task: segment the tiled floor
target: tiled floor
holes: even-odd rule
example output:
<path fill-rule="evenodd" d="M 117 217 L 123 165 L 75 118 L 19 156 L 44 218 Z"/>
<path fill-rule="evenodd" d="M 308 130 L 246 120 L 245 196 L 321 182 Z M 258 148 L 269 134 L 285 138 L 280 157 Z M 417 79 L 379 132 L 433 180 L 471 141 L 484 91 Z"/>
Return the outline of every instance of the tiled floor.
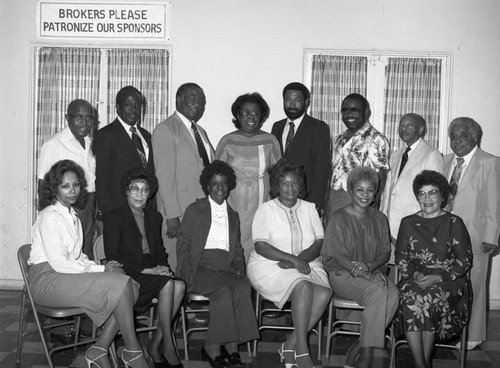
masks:
<path fill-rule="evenodd" d="M 15 367 L 15 361 L 18 324 L 21 298 L 21 293 L 17 291 L 0 291 L 0 368 Z M 500 367 L 500 311 L 490 311 L 488 322 L 488 340 L 478 349 L 468 352 L 466 368 L 495 368 Z M 260 368 L 285 367 L 279 362 L 277 350 L 284 337 L 282 332 L 275 332 L 269 331 L 264 333 L 263 340 L 259 345 L 257 357 L 249 358 L 244 345 L 241 349 L 242 357 L 246 364 L 246 368 Z M 24 345 L 20 368 L 32 368 L 47 367 L 47 362 L 40 343 L 39 337 L 36 333 L 28 337 Z M 56 353 L 54 360 L 58 367 L 86 367 L 83 355 L 87 347 L 83 346 L 77 350 L 71 349 Z M 317 367 L 343 367 L 346 351 L 354 339 L 350 337 L 339 337 L 334 340 L 330 360 L 324 366 L 318 362 Z M 456 357 L 456 352 L 441 349 L 436 352 L 432 368 L 450 368 L 459 366 Z M 203 342 L 195 336 L 190 346 L 190 360 L 184 363 L 185 368 L 209 368 L 208 363 L 200 361 L 200 349 Z M 410 352 L 407 347 L 400 347 L 398 351 L 396 363 L 396 367 L 412 368 L 413 365 Z M 377 368 L 388 367 L 389 363 L 388 355 L 389 351 L 376 351 L 373 367 Z M 140 337 L 143 344 L 147 343 L 148 335 L 144 332 Z M 313 341 L 311 349 L 315 354 L 317 347 Z M 34 326 L 34 318 L 30 315 L 28 321 Z"/>

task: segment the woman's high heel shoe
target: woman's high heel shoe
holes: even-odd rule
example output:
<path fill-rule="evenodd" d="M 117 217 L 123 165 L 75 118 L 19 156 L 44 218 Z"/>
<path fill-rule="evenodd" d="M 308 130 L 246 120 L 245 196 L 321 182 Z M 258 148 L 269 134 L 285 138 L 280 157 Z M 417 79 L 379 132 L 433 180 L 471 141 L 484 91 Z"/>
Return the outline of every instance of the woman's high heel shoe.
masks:
<path fill-rule="evenodd" d="M 108 350 L 98 346 L 91 346 L 87 351 L 85 355 L 85 359 L 87 363 L 88 368 L 92 368 L 92 365 L 96 366 L 97 368 L 101 368 L 101 367 L 96 361 L 101 358 L 108 355 Z M 96 357 L 92 359 L 88 357 L 88 352 L 93 349 L 94 349 L 102 351 L 102 353 Z"/>
<path fill-rule="evenodd" d="M 284 342 L 279 350 L 278 348 L 278 352 L 280 356 L 280 362 L 284 362 L 285 360 L 285 358 L 284 354 L 287 353 L 294 353 L 295 355 L 295 351 L 293 350 L 284 350 L 284 344 L 285 344 Z M 285 368 L 290 368 L 297 367 L 296 363 L 287 363 L 285 362 Z"/>
<path fill-rule="evenodd" d="M 306 353 L 297 355 L 295 351 L 294 353 L 295 359 L 297 362 L 297 358 L 305 357 L 308 356 L 310 360 L 311 358 L 309 357 L 309 353 Z M 301 368 L 300 365 L 296 363 L 296 366 L 299 368 Z M 314 366 L 314 364 L 312 368 L 316 368 Z"/>
<path fill-rule="evenodd" d="M 125 366 L 125 368 L 133 367 L 131 363 L 135 361 L 138 359 L 143 358 L 144 354 L 142 350 L 130 350 L 124 349 L 122 352 L 121 358 Z M 131 355 L 131 359 L 125 359 L 125 354 Z"/>

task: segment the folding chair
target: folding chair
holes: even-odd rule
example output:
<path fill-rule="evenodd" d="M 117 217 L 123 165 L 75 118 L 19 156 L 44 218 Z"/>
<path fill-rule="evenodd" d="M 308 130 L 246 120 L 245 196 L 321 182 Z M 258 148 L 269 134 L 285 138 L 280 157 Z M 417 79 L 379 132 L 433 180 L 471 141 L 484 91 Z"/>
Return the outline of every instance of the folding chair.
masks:
<path fill-rule="evenodd" d="M 208 331 L 208 325 L 202 326 L 188 327 L 187 320 L 187 314 L 209 313 L 209 310 L 206 308 L 188 309 L 187 307 L 190 303 L 195 302 L 199 302 L 204 303 L 208 305 L 209 299 L 202 295 L 194 293 L 187 293 L 186 295 L 184 304 L 181 307 L 181 314 L 183 335 L 184 345 L 184 350 L 185 360 L 189 360 L 189 354 L 188 345 L 189 335 L 194 332 L 204 331 Z M 249 357 L 253 356 L 252 355 L 250 343 L 248 341 L 247 346 Z"/>
<path fill-rule="evenodd" d="M 266 313 L 278 313 L 291 314 L 291 309 L 287 308 L 283 309 L 275 308 L 268 308 L 262 309 L 262 303 L 265 299 L 256 291 L 256 315 L 257 321 L 259 328 L 259 332 L 263 330 L 269 329 L 280 330 L 293 331 L 294 327 L 289 325 L 263 324 L 263 319 Z M 321 361 L 321 351 L 323 331 L 322 330 L 322 321 L 321 318 L 318 322 L 317 327 L 310 332 L 317 334 L 318 338 L 318 352 L 317 359 Z M 257 352 L 257 340 L 255 340 L 253 347 L 253 355 L 256 356 Z"/>
<path fill-rule="evenodd" d="M 17 253 L 19 263 L 24 283 L 22 295 L 21 310 L 19 323 L 18 338 L 16 356 L 16 366 L 20 366 L 20 360 L 24 337 L 34 332 L 35 330 L 25 330 L 26 309 L 31 307 L 35 320 L 45 354 L 50 368 L 54 368 L 54 363 L 51 357 L 58 351 L 95 342 L 96 338 L 87 339 L 83 341 L 78 341 L 81 321 L 81 317 L 84 313 L 81 308 L 57 308 L 47 307 L 36 304 L 33 300 L 32 295 L 28 281 L 28 270 L 29 268 L 28 261 L 31 249 L 31 244 L 27 244 L 20 247 Z M 71 324 L 75 324 L 75 339 L 74 343 L 50 347 L 44 334 L 44 330 L 49 330 L 53 328 Z M 42 324 L 40 318 L 40 314 L 55 319 L 66 319 L 70 317 L 75 317 L 73 320 L 47 324 Z"/>

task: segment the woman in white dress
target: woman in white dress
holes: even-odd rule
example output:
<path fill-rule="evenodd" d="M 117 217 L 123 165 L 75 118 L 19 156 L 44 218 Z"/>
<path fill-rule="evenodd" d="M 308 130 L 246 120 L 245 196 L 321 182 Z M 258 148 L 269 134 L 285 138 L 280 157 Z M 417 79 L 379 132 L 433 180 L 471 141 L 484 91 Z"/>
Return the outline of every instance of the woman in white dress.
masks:
<path fill-rule="evenodd" d="M 282 345 L 279 353 L 287 368 L 295 365 L 300 368 L 313 367 L 307 344 L 307 334 L 318 321 L 331 298 L 331 291 L 327 276 L 318 257 L 321 249 L 324 235 L 322 224 L 314 204 L 300 199 L 304 194 L 304 175 L 302 167 L 291 164 L 285 159 L 281 159 L 270 171 L 271 200 L 262 204 L 258 209 L 255 215 L 252 229 L 254 245 L 247 267 L 247 275 L 255 289 L 265 298 L 273 302 L 281 309 L 287 301 L 291 301 L 292 316 L 294 331 Z"/>

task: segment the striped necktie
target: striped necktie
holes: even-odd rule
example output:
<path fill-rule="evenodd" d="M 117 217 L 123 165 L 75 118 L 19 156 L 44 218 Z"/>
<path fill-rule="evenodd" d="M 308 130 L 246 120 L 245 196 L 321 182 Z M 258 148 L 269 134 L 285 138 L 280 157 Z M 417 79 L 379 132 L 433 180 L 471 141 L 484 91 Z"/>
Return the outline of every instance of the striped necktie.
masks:
<path fill-rule="evenodd" d="M 198 150 L 200 157 L 202 159 L 204 167 L 209 166 L 210 162 L 205 146 L 197 128 L 194 122 L 191 122 L 191 127 L 193 131 Z"/>

